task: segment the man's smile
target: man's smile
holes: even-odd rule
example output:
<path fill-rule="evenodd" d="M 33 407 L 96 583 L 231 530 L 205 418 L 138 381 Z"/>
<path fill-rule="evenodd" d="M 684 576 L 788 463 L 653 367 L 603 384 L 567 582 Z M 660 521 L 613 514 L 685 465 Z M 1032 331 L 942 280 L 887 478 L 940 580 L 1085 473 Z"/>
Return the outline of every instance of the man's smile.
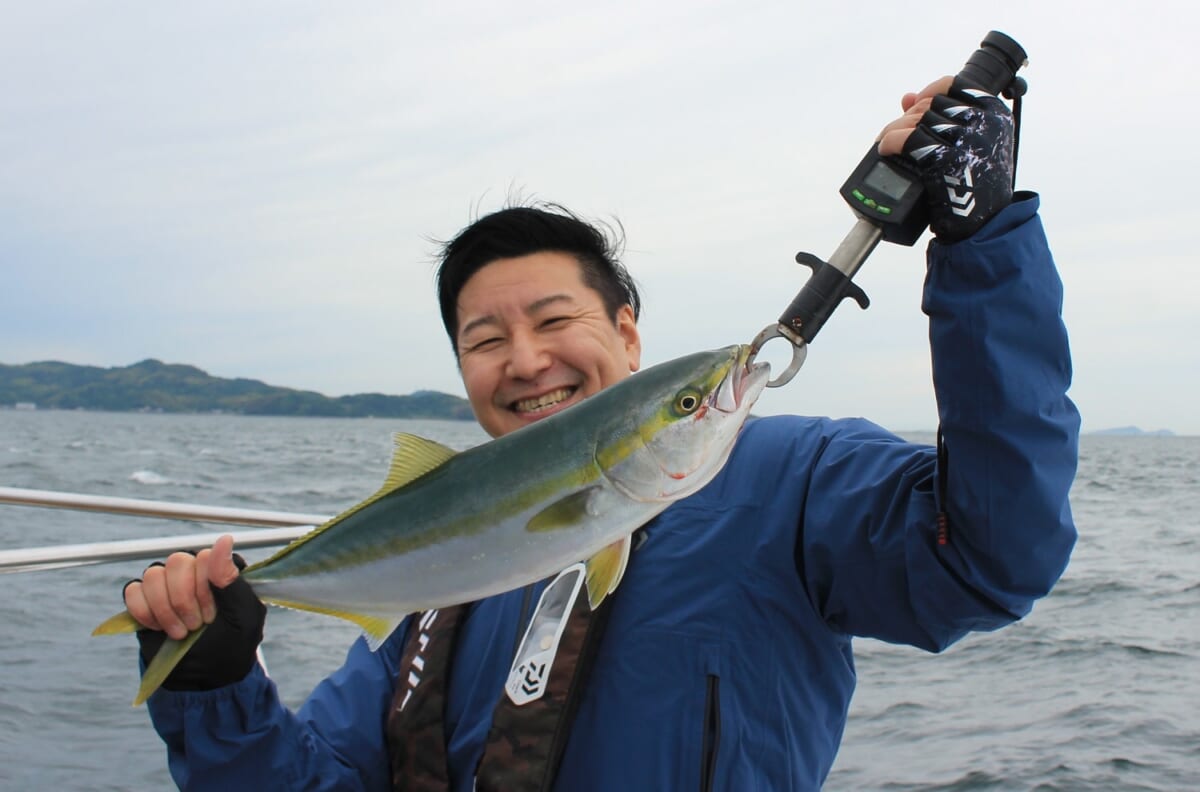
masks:
<path fill-rule="evenodd" d="M 578 390 L 577 386 L 570 386 L 553 390 L 539 396 L 516 400 L 510 405 L 510 409 L 520 414 L 534 414 L 548 409 L 570 398 Z"/>

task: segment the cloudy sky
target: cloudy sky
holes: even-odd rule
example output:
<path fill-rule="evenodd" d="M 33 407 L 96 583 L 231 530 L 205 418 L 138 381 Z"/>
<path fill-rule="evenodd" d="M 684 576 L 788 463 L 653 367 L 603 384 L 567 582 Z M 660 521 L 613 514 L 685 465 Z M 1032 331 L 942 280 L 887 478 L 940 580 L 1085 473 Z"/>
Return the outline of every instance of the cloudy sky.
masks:
<path fill-rule="evenodd" d="M 642 323 L 647 363 L 750 338 L 779 314 L 808 273 L 791 260 L 799 249 L 828 257 L 854 221 L 836 191 L 881 126 L 897 114 L 899 96 L 959 67 L 990 28 L 1014 35 L 1031 54 L 1018 183 L 1043 194 L 1042 214 L 1067 288 L 1065 314 L 1076 359 L 1074 396 L 1088 431 L 1127 425 L 1199 435 L 1200 301 L 1192 195 L 1200 186 L 1198 13 L 1185 3 L 1148 0 L 1121 12 L 1090 3 L 863 3 L 663 0 L 656 2 L 153 3 L 6 2 L 0 27 L 0 363 L 48 360 L 117 367 L 149 357 L 326 393 L 462 391 L 433 301 L 433 243 L 514 195 L 558 201 L 587 216 L 621 222 L 627 235 L 626 262 L 642 285 L 647 306 Z M 847 303 L 826 326 L 794 382 L 763 397 L 759 411 L 869 417 L 897 431 L 936 425 L 920 296 L 924 242 L 916 248 L 882 247 L 857 278 L 874 302 L 866 313 Z"/>

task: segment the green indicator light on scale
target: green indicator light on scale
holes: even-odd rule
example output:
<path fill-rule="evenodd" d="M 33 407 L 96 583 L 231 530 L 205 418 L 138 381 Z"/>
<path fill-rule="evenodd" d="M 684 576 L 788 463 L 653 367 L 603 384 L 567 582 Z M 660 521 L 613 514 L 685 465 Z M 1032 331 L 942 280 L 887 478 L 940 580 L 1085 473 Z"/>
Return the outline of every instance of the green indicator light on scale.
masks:
<path fill-rule="evenodd" d="M 889 215 L 892 213 L 892 209 L 887 206 L 880 205 L 876 207 L 878 212 L 884 215 Z"/>
<path fill-rule="evenodd" d="M 865 195 L 855 188 L 852 192 L 853 197 L 860 201 L 866 201 Z"/>
<path fill-rule="evenodd" d="M 877 202 L 872 199 L 866 199 L 863 204 L 869 208 L 877 208 Z"/>

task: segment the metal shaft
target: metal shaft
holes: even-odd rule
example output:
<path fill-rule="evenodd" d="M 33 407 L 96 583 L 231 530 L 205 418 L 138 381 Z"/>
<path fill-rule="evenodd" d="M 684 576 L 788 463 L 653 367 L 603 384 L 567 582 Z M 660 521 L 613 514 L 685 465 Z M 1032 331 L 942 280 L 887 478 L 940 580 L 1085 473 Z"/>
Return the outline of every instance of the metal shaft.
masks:
<path fill-rule="evenodd" d="M 851 279 L 857 272 L 868 257 L 882 239 L 883 233 L 880 227 L 860 217 L 827 261 L 829 265 Z"/>

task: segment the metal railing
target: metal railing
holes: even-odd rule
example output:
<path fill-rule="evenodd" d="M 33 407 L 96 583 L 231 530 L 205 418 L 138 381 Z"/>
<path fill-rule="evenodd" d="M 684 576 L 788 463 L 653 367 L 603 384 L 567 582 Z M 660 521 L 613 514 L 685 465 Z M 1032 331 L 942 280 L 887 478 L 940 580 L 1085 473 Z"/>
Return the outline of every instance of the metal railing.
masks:
<path fill-rule="evenodd" d="M 0 550 L 0 574 L 54 569 L 129 560 L 160 558 L 171 552 L 183 550 L 196 551 L 210 546 L 222 533 L 231 533 L 238 549 L 281 546 L 311 531 L 314 527 L 328 520 L 330 516 L 211 506 L 16 488 L 0 487 L 0 504 L 40 507 L 255 527 L 259 530 L 210 533 L 140 539 Z"/>

